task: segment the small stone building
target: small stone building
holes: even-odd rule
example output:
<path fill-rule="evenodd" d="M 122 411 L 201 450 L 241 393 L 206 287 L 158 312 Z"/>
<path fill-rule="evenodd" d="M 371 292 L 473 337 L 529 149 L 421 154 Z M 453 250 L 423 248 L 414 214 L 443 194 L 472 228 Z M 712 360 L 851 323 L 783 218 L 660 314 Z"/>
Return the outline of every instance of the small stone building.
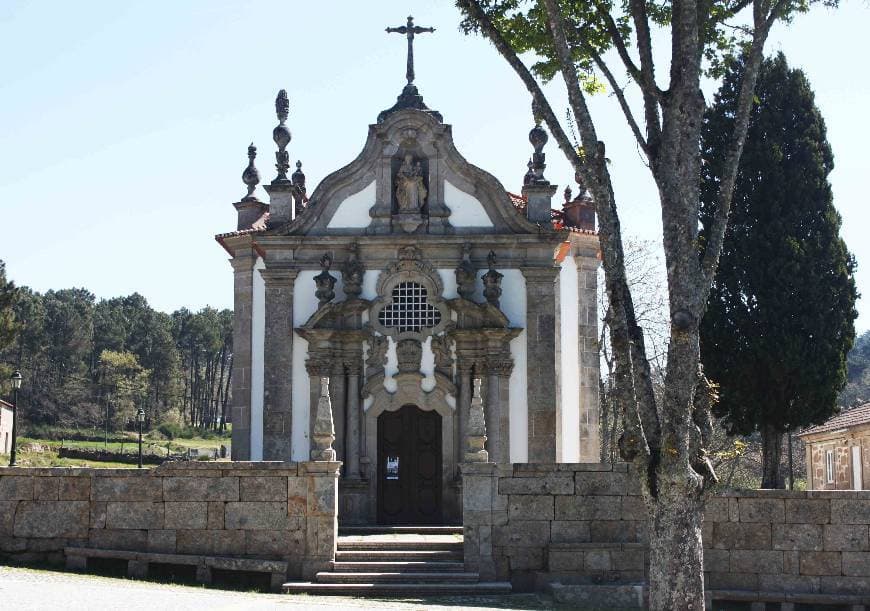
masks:
<path fill-rule="evenodd" d="M 813 427 L 799 434 L 806 445 L 807 490 L 870 490 L 870 403 L 866 403 L 835 416 L 824 423 Z"/>
<path fill-rule="evenodd" d="M 249 147 L 249 165 L 242 176 L 249 193 L 234 205 L 238 213 L 237 230 L 216 237 L 230 254 L 234 275 L 234 356 L 232 380 L 233 460 L 308 461 L 322 378 L 328 377 L 337 457 L 343 464 L 339 488 L 339 510 L 342 523 L 459 523 L 461 502 L 460 463 L 467 460 L 473 399 L 483 400 L 488 458 L 497 463 L 598 462 L 597 240 L 593 207 L 582 189 L 575 200 L 566 188 L 564 210 L 551 210 L 557 187 L 544 177 L 546 133 L 538 124 L 529 132 L 532 154 L 521 195 L 511 195 L 493 175 L 468 162 L 454 147 L 451 126 L 422 102 L 409 68 L 408 82 L 394 106 L 379 114 L 358 157 L 325 178 L 309 196 L 300 161 L 289 177 L 288 97 L 282 89 L 275 101 L 279 124 L 274 130 L 278 176 L 265 187 L 268 203 L 257 198 L 256 148 Z M 524 146 L 519 128 L 516 145 Z"/>
<path fill-rule="evenodd" d="M 0 453 L 7 454 L 11 453 L 12 439 L 13 409 L 12 404 L 0 399 Z"/>

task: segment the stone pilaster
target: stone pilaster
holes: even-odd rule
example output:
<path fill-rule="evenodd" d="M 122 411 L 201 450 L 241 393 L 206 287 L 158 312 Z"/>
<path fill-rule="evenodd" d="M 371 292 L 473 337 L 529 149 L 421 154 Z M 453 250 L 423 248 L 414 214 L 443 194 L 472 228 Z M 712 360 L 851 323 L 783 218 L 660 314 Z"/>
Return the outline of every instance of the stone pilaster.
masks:
<path fill-rule="evenodd" d="M 457 465 L 463 462 L 463 455 L 464 443 L 467 432 L 468 417 L 471 406 L 472 394 L 472 380 L 473 364 L 461 358 L 457 364 L 458 388 L 458 399 L 456 412 L 458 416 L 458 426 L 455 427 L 454 433 L 454 446 Z"/>
<path fill-rule="evenodd" d="M 532 463 L 552 463 L 557 461 L 557 448 L 560 442 L 557 438 L 557 424 L 561 416 L 558 409 L 556 379 L 556 322 L 557 318 L 556 301 L 556 281 L 559 271 L 556 267 L 521 268 L 526 281 L 527 313 L 527 390 L 528 412 L 528 461 Z"/>
<path fill-rule="evenodd" d="M 329 390 L 331 399 L 336 440 L 334 446 L 336 453 L 336 461 L 345 462 L 346 421 L 346 380 L 344 363 L 341 359 L 337 359 L 333 362 L 330 377 Z"/>
<path fill-rule="evenodd" d="M 349 479 L 360 479 L 360 425 L 361 415 L 360 392 L 360 363 L 348 362 L 346 416 L 347 420 L 345 430 L 346 436 L 345 477 Z"/>
<path fill-rule="evenodd" d="M 601 461 L 600 452 L 599 398 L 599 351 L 598 342 L 597 283 L 598 261 L 587 257 L 576 257 L 578 280 L 578 340 L 580 395 L 580 426 L 579 433 L 581 462 L 597 462 Z M 563 321 L 565 325 L 570 321 Z"/>
<path fill-rule="evenodd" d="M 292 400 L 291 389 L 293 318 L 293 289 L 298 270 L 282 268 L 268 268 L 260 271 L 265 283 L 264 383 L 263 430 L 263 460 L 291 461 L 291 444 Z"/>
<path fill-rule="evenodd" d="M 509 380 L 513 366 L 512 361 L 509 354 L 502 356 L 488 358 L 486 367 L 487 375 L 486 412 L 487 434 L 487 447 L 490 461 L 497 463 L 509 463 L 510 433 L 509 394 Z"/>
<path fill-rule="evenodd" d="M 232 377 L 232 404 L 231 408 L 232 428 L 232 437 L 231 452 L 233 460 L 250 460 L 251 408 L 252 309 L 253 293 L 253 267 L 257 259 L 252 250 L 239 249 L 231 261 L 234 273 L 233 366 Z"/>

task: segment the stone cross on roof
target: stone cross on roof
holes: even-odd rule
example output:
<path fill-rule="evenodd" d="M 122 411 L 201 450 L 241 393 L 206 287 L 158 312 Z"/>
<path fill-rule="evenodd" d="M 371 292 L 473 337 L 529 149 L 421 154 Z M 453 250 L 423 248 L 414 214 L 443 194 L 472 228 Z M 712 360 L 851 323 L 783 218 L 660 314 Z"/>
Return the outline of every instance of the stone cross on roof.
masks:
<path fill-rule="evenodd" d="M 416 34 L 428 32 L 430 33 L 435 31 L 435 28 L 429 27 L 422 27 L 414 25 L 412 16 L 408 16 L 406 26 L 396 27 L 386 27 L 386 33 L 398 33 L 407 35 L 407 63 L 406 76 L 408 85 L 413 83 L 415 76 L 413 62 L 413 41 Z"/>

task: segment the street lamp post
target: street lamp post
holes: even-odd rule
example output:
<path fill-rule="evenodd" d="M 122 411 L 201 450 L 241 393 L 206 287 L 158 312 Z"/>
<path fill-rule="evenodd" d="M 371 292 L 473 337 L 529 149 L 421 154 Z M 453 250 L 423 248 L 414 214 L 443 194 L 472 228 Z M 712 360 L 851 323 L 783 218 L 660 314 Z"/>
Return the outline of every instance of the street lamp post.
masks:
<path fill-rule="evenodd" d="M 145 414 L 144 410 L 140 407 L 137 411 L 136 418 L 138 425 L 138 468 L 143 468 L 142 453 L 142 429 L 145 418 Z"/>
<path fill-rule="evenodd" d="M 12 441 L 9 466 L 16 466 L 17 429 L 18 395 L 18 392 L 21 386 L 23 378 L 22 374 L 16 370 L 11 377 L 13 392 L 12 425 Z"/>

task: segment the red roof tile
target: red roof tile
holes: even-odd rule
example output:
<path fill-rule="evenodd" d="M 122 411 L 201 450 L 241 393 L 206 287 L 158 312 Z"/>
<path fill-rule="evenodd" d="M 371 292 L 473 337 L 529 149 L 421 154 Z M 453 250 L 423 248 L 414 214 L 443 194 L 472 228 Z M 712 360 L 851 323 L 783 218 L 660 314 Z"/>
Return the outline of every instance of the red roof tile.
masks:
<path fill-rule="evenodd" d="M 870 402 L 859 406 L 843 411 L 822 424 L 814 426 L 798 434 L 800 436 L 833 431 L 845 428 L 866 424 L 870 424 Z"/>

